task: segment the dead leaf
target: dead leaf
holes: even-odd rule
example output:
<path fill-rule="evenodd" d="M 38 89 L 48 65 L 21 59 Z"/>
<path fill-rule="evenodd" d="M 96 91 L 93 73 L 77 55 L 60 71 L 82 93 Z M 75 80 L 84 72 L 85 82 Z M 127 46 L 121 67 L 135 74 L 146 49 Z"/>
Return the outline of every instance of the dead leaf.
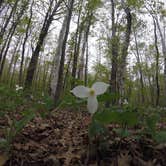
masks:
<path fill-rule="evenodd" d="M 128 153 L 130 152 L 127 151 L 123 151 L 125 152 L 122 152 L 120 156 L 118 158 L 118 166 L 129 166 L 131 161 L 131 157 Z"/>
<path fill-rule="evenodd" d="M 3 166 L 6 162 L 8 160 L 8 156 L 4 154 L 0 154 L 0 166 Z"/>

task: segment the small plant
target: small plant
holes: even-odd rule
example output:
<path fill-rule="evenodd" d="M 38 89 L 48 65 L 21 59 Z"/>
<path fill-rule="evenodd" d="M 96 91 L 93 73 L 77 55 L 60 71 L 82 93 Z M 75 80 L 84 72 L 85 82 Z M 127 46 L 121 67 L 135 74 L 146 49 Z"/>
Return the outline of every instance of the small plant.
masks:
<path fill-rule="evenodd" d="M 2 148 L 5 152 L 9 153 L 10 152 L 12 143 L 15 138 L 22 130 L 35 116 L 35 113 L 33 111 L 29 110 L 24 113 L 24 117 L 18 121 L 15 119 L 10 119 L 9 115 L 8 117 L 7 115 L 8 121 L 9 126 L 5 129 L 5 134 L 4 132 L 5 138 L 1 139 L 0 140 L 0 148 Z"/>
<path fill-rule="evenodd" d="M 98 104 L 97 97 L 99 95 L 104 94 L 109 86 L 108 84 L 101 82 L 97 82 L 93 84 L 91 88 L 89 88 L 82 86 L 78 86 L 76 87 L 72 90 L 71 91 L 74 95 L 80 98 L 88 98 L 87 107 L 88 110 L 91 115 L 91 123 L 89 126 L 89 155 L 88 157 L 92 156 L 96 156 L 100 154 L 101 152 L 102 151 L 106 149 L 107 135 L 107 130 L 104 125 L 98 122 L 94 117 L 94 115 L 98 108 Z"/>

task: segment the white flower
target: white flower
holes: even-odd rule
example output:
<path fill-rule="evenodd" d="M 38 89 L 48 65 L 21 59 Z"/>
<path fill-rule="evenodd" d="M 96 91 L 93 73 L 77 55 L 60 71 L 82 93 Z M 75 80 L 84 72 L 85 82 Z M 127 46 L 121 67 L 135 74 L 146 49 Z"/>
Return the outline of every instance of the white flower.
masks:
<path fill-rule="evenodd" d="M 91 88 L 90 88 L 83 86 L 78 86 L 71 90 L 72 93 L 76 96 L 80 98 L 88 98 L 88 102 L 87 105 L 88 111 L 92 114 L 96 112 L 98 107 L 98 105 L 97 96 L 102 94 L 106 92 L 106 91 L 109 86 L 109 85 L 103 82 L 97 82 L 93 84 Z"/>
<path fill-rule="evenodd" d="M 124 100 L 123 104 L 126 105 L 128 105 L 129 104 L 127 100 L 128 99 L 124 99 Z"/>
<path fill-rule="evenodd" d="M 24 88 L 18 85 L 16 85 L 16 91 L 22 90 Z"/>

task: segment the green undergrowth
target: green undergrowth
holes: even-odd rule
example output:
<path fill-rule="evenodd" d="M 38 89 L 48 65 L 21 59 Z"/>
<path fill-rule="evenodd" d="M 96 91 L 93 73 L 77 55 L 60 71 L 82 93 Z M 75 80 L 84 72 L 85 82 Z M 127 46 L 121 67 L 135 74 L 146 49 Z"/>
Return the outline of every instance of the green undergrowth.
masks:
<path fill-rule="evenodd" d="M 4 137 L 0 139 L 0 149 L 5 151 L 8 152 L 11 150 L 11 146 L 14 139 L 21 131 L 36 115 L 40 115 L 43 118 L 50 114 L 50 110 L 53 109 L 53 102 L 49 95 L 42 92 L 37 92 L 23 91 L 23 89 L 12 88 L 5 85 L 0 85 L 0 119 L 7 119 L 7 122 L 8 126 L 1 126 L 0 128 L 3 133 Z M 18 118 L 15 117 L 20 117 L 18 121 Z"/>

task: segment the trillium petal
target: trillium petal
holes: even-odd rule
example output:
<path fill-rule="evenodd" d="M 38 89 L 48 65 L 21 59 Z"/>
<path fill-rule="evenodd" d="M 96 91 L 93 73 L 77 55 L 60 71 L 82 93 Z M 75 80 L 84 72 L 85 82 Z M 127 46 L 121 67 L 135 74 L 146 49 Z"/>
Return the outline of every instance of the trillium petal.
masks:
<path fill-rule="evenodd" d="M 103 82 L 97 82 L 95 83 L 94 83 L 92 87 L 95 91 L 95 94 L 98 95 L 105 93 L 107 89 L 109 86 L 110 85 Z"/>
<path fill-rule="evenodd" d="M 96 96 L 89 96 L 88 99 L 88 104 L 87 105 L 88 111 L 92 114 L 96 112 L 98 107 L 98 102 Z"/>
<path fill-rule="evenodd" d="M 71 91 L 76 97 L 83 98 L 88 97 L 89 92 L 88 94 L 89 90 L 89 88 L 87 88 L 84 86 L 78 86 L 71 90 Z"/>

